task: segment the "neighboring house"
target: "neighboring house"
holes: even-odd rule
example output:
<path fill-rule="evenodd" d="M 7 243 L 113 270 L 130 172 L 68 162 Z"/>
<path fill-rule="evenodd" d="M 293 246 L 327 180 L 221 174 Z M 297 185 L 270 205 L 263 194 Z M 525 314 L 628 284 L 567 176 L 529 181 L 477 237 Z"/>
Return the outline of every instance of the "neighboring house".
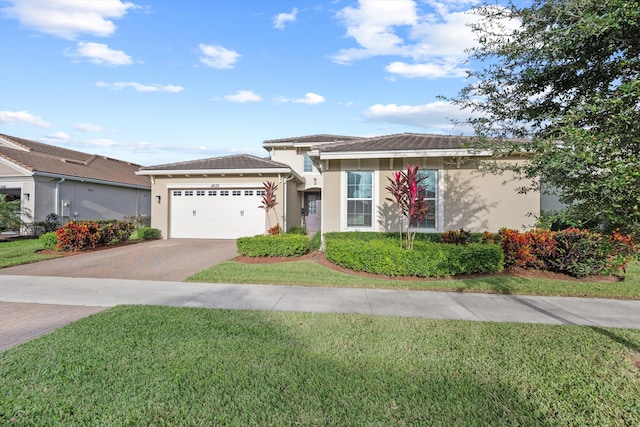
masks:
<path fill-rule="evenodd" d="M 153 227 L 159 229 L 163 238 L 202 238 L 233 239 L 244 236 L 264 234 L 268 227 L 278 224 L 285 229 L 301 224 L 300 207 L 302 202 L 297 187 L 304 180 L 289 165 L 249 155 L 234 155 L 222 157 L 153 166 L 141 168 L 137 173 L 151 177 L 152 200 L 151 223 Z M 263 184 L 268 181 L 275 182 L 278 186 L 275 211 L 265 215 L 265 210 L 260 208 L 263 192 Z"/>
<path fill-rule="evenodd" d="M 102 156 L 89 154 L 11 136 L 0 134 L 0 194 L 5 194 L 8 201 L 20 200 L 22 209 L 30 214 L 31 218 L 23 217 L 29 221 L 44 221 L 52 214 L 56 215 L 62 223 L 74 220 L 122 219 L 126 217 L 141 216 L 149 216 L 151 207 L 150 186 L 148 178 L 136 175 L 139 165 Z"/>
<path fill-rule="evenodd" d="M 478 161 L 490 158 L 490 153 L 471 151 L 465 148 L 466 137 L 419 134 L 398 134 L 371 138 L 330 135 L 317 135 L 264 141 L 263 145 L 270 155 L 270 160 L 247 155 L 229 156 L 141 168 L 138 174 L 150 176 L 152 181 L 152 226 L 161 230 L 163 238 L 232 238 L 262 234 L 275 220 L 260 208 L 260 191 L 264 182 L 272 181 L 279 185 L 276 211 L 279 224 L 286 230 L 302 225 L 311 231 L 398 231 L 400 224 L 396 210 L 387 199 L 390 195 L 385 188 L 396 171 L 404 170 L 408 164 L 417 165 L 426 177 L 426 196 L 430 211 L 419 230 L 439 232 L 463 227 L 472 231 L 497 231 L 500 227 L 521 228 L 535 221 L 529 214 L 540 214 L 540 197 L 539 193 L 519 194 L 515 190 L 523 185 L 509 174 L 499 175 L 478 173 Z M 523 158 L 499 159 L 504 162 L 527 161 Z"/>

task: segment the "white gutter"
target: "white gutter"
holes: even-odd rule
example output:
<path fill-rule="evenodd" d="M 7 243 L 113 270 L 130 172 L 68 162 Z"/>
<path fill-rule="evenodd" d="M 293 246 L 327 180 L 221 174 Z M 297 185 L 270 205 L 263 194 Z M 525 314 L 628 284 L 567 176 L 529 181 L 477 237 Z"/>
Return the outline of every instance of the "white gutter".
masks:
<path fill-rule="evenodd" d="M 137 189 L 150 190 L 149 186 L 138 185 L 132 184 L 123 183 L 112 181 L 108 181 L 81 177 L 69 176 L 58 174 L 43 172 L 38 172 L 36 171 L 31 174 L 34 176 L 41 176 L 45 177 L 62 179 L 64 181 L 65 180 L 98 184 L 116 186 Z"/>
<path fill-rule="evenodd" d="M 54 213 L 59 217 L 61 217 L 59 210 L 60 200 L 60 184 L 66 181 L 66 178 L 61 178 L 57 183 L 56 181 L 55 192 L 55 206 Z"/>
<path fill-rule="evenodd" d="M 400 151 L 363 151 L 357 152 L 353 151 L 345 152 L 328 152 L 312 150 L 309 155 L 314 157 L 318 155 L 321 160 L 338 159 L 393 158 L 420 157 L 467 157 L 490 156 L 493 154 L 490 150 L 476 151 L 465 149 L 442 149 L 438 150 L 422 150 Z"/>
<path fill-rule="evenodd" d="M 264 169 L 215 169 L 175 170 L 168 169 L 160 170 L 140 170 L 135 172 L 136 175 L 143 175 L 147 176 L 158 175 L 189 175 L 200 176 L 204 175 L 243 174 L 267 174 L 288 173 L 292 172 L 290 168 L 266 168 Z"/>
<path fill-rule="evenodd" d="M 284 192 L 283 213 L 284 213 L 283 220 L 283 231 L 286 232 L 287 230 L 287 192 L 288 182 L 294 179 L 296 175 L 292 174 L 291 173 L 284 181 Z"/>

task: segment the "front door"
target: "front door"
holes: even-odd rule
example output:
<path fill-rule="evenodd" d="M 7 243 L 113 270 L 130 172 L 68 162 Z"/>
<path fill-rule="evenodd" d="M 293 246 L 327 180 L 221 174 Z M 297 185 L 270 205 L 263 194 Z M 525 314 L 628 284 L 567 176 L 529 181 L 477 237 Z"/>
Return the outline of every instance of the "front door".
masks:
<path fill-rule="evenodd" d="M 321 204 L 320 202 L 321 198 L 320 193 L 305 193 L 305 222 L 307 230 L 312 231 L 318 231 L 320 228 L 320 218 Z"/>

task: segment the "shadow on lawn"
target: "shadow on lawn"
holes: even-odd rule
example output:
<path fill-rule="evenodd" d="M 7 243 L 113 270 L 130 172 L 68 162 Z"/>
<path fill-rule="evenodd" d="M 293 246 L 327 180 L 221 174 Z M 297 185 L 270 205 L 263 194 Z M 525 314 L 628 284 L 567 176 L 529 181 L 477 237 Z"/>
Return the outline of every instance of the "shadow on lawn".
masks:
<path fill-rule="evenodd" d="M 629 349 L 635 352 L 640 353 L 640 343 L 632 341 L 608 329 L 596 326 L 590 326 L 589 328 L 594 331 L 598 333 L 607 337 L 613 341 L 623 345 Z"/>

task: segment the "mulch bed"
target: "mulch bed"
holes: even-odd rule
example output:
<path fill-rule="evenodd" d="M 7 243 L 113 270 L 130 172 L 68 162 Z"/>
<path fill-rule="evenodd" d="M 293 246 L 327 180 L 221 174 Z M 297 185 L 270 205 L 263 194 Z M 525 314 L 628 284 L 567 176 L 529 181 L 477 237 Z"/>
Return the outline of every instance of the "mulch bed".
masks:
<path fill-rule="evenodd" d="M 345 268 L 335 264 L 328 260 L 323 252 L 313 252 L 311 253 L 297 257 L 256 257 L 238 256 L 233 259 L 233 261 L 250 264 L 269 264 L 305 260 L 309 260 L 336 271 L 357 276 L 371 278 L 383 278 L 387 279 L 412 281 L 421 280 L 429 281 L 436 280 L 443 280 L 439 278 L 407 277 L 392 277 L 363 272 L 360 272 Z M 501 277 L 534 278 L 553 280 L 560 280 L 578 282 L 618 282 L 622 280 L 620 277 L 612 275 L 608 276 L 598 276 L 586 278 L 577 278 L 567 275 L 548 271 L 538 270 L 515 269 L 492 274 L 473 274 L 453 277 L 455 278 Z"/>

